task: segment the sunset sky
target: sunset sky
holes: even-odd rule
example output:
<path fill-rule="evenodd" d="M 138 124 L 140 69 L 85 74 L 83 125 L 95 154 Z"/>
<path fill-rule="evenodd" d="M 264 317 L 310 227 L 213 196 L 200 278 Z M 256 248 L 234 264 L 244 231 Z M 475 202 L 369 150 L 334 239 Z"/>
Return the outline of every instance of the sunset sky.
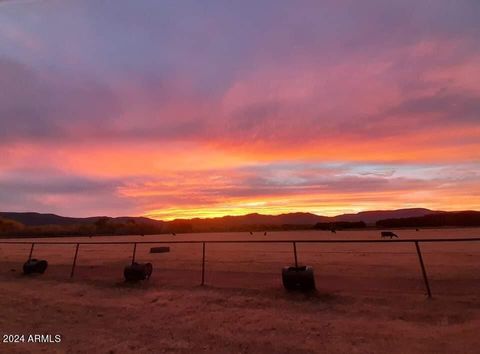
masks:
<path fill-rule="evenodd" d="M 447 210 L 480 209 L 480 0 L 318 1 L 53 0 L 0 1 L 0 210 L 49 212 L 72 216 L 111 215 L 144 215 L 160 219 L 246 214 L 253 212 L 272 214 L 301 211 L 330 215 L 367 210 L 419 207 Z"/>

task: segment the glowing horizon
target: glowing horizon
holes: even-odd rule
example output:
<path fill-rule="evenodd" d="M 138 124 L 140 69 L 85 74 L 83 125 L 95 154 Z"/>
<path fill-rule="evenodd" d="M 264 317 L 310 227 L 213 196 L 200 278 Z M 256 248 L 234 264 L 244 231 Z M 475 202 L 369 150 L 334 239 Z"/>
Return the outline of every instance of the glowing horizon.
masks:
<path fill-rule="evenodd" d="M 120 0 L 114 4 L 102 1 L 0 2 L 0 202 L 4 211 L 35 211 L 77 216 L 106 215 L 142 215 L 164 220 L 258 213 L 273 215 L 291 212 L 310 212 L 327 216 L 370 210 L 422 207 L 437 210 L 480 210 L 480 6 L 470 1 L 451 2 L 440 0 L 427 6 L 411 0 L 396 4 L 375 1 L 309 2 L 274 1 L 228 4 L 218 1 L 168 3 L 146 0 L 135 2 Z"/>

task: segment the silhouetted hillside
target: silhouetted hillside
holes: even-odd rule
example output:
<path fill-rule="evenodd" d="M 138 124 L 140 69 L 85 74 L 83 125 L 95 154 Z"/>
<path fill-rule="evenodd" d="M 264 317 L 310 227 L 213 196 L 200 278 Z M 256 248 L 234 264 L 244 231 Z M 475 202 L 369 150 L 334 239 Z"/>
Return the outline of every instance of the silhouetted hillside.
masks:
<path fill-rule="evenodd" d="M 115 217 L 115 218 L 104 216 L 98 216 L 82 218 L 66 217 L 53 214 L 47 214 L 32 212 L 0 212 L 0 217 L 18 222 L 26 226 L 64 225 L 69 225 L 92 224 L 103 218 L 106 218 L 112 221 L 119 222 L 128 222 L 132 220 L 138 223 L 153 225 L 160 225 L 164 222 L 144 217 Z"/>
<path fill-rule="evenodd" d="M 334 221 L 347 221 L 349 222 L 362 221 L 368 224 L 375 224 L 377 221 L 385 219 L 391 219 L 417 217 L 425 216 L 425 215 L 437 213 L 438 212 L 423 208 L 410 208 L 408 209 L 391 210 L 369 211 L 361 212 L 354 214 L 345 214 L 334 217 Z"/>
<path fill-rule="evenodd" d="M 279 229 L 277 230 L 296 228 L 303 225 L 303 228 L 311 228 L 316 222 L 328 220 L 330 218 L 309 213 L 295 213 L 283 214 L 274 216 L 270 215 L 264 215 L 256 213 L 240 216 L 228 216 L 202 219 L 196 218 L 188 220 L 179 219 L 167 223 L 167 228 L 176 225 L 183 225 L 184 229 L 186 224 L 190 225 L 190 229 L 196 232 L 221 231 L 251 231 L 267 229 Z"/>
<path fill-rule="evenodd" d="M 96 221 L 99 217 L 81 218 L 65 217 L 53 214 L 45 214 L 33 212 L 0 212 L 0 217 L 19 222 L 26 226 L 58 225 L 70 225 L 88 223 L 92 223 Z"/>
<path fill-rule="evenodd" d="M 141 217 L 118 217 L 114 218 L 102 216 L 83 218 L 65 217 L 53 214 L 0 212 L 0 235 L 11 236 L 61 236 L 151 234 L 172 233 L 245 231 L 275 230 L 330 229 L 364 228 L 369 225 L 376 225 L 380 227 L 430 227 L 453 226 L 480 226 L 480 212 L 438 212 L 425 209 L 401 209 L 390 211 L 371 211 L 354 214 L 345 214 L 333 217 L 322 216 L 309 213 L 292 213 L 277 215 L 264 215 L 255 213 L 241 216 L 228 216 L 202 219 L 198 218 L 190 219 L 179 219 L 167 222 Z"/>
<path fill-rule="evenodd" d="M 64 217 L 52 214 L 26 213 L 5 213 L 0 213 L 0 235 L 9 236 L 35 236 L 39 237 L 58 236 L 81 236 L 104 235 L 121 235 L 144 234 L 158 234 L 163 232 L 163 228 L 164 222 L 141 217 L 119 217 L 115 218 L 105 217 L 74 218 Z"/>
<path fill-rule="evenodd" d="M 322 216 L 310 213 L 299 212 L 276 215 L 264 215 L 255 213 L 239 216 L 229 216 L 210 218 L 177 219 L 173 221 L 165 222 L 144 217 L 120 217 L 112 218 L 104 216 L 98 216 L 82 218 L 66 217 L 53 214 L 45 214 L 33 212 L 0 212 L 0 217 L 15 221 L 27 226 L 64 225 L 72 225 L 93 224 L 103 218 L 107 218 L 112 222 L 125 222 L 133 220 L 139 223 L 158 226 L 162 224 L 179 225 L 183 227 L 187 224 L 191 225 L 193 229 L 216 228 L 234 228 L 243 226 L 268 225 L 272 226 L 291 225 L 313 225 L 320 222 L 337 222 L 341 221 L 350 222 L 357 222 L 362 221 L 368 223 L 374 223 L 379 220 L 390 218 L 401 218 L 427 215 L 435 212 L 427 209 L 399 209 L 401 210 L 383 211 L 372 211 L 362 212 L 355 214 L 344 214 L 333 217 Z"/>
<path fill-rule="evenodd" d="M 379 227 L 385 228 L 412 227 L 447 227 L 451 226 L 462 227 L 473 227 L 480 226 L 480 211 L 463 211 L 461 212 L 440 212 L 419 217 L 401 218 L 380 220 L 375 224 Z"/>
<path fill-rule="evenodd" d="M 276 215 L 265 215 L 254 213 L 241 216 L 228 216 L 202 219 L 198 218 L 190 219 L 178 219 L 166 224 L 175 223 L 181 225 L 195 231 L 223 231 L 246 230 L 252 230 L 268 228 L 273 229 L 290 229 L 294 226 L 304 226 L 308 228 L 318 223 L 349 222 L 363 222 L 374 225 L 377 220 L 391 217 L 395 218 L 399 217 L 422 216 L 436 212 L 428 209 L 417 208 L 415 209 L 405 209 L 386 211 L 372 211 L 362 212 L 355 214 L 343 214 L 338 216 L 332 217 L 323 216 L 310 213 L 303 213 L 301 212 Z"/>

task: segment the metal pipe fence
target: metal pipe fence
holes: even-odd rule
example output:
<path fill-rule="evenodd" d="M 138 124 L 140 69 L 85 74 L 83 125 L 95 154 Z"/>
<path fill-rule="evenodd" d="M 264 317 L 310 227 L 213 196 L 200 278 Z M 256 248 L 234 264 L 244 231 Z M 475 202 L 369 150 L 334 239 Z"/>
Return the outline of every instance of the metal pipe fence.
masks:
<path fill-rule="evenodd" d="M 300 239 L 298 240 L 213 240 L 209 241 L 197 240 L 192 240 L 152 241 L 95 241 L 76 242 L 58 241 L 20 241 L 0 240 L 0 245 L 22 244 L 31 245 L 29 253 L 28 260 L 31 260 L 35 245 L 76 245 L 70 276 L 73 277 L 77 261 L 80 245 L 133 245 L 132 260 L 132 265 L 135 261 L 137 245 L 140 244 L 202 244 L 202 257 L 201 280 L 201 285 L 205 285 L 206 257 L 206 244 L 232 244 L 245 243 L 254 244 L 258 243 L 265 244 L 292 244 L 293 256 L 295 267 L 298 267 L 297 244 L 303 244 L 307 243 L 318 244 L 367 244 L 376 243 L 385 244 L 410 243 L 414 244 L 426 290 L 428 297 L 432 298 L 432 293 L 420 245 L 422 243 L 446 243 L 469 242 L 476 242 L 480 241 L 480 237 L 477 238 L 453 238 L 431 239 L 413 239 L 391 240 L 372 240 L 368 239 L 350 240 L 339 239 L 323 240 Z M 366 253 L 361 251 L 350 253 Z M 375 254 L 380 252 L 371 252 Z"/>

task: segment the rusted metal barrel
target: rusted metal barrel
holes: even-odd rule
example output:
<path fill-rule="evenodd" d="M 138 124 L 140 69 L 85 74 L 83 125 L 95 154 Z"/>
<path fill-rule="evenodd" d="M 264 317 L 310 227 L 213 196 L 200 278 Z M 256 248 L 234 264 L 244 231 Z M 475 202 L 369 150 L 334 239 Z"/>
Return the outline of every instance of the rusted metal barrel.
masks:
<path fill-rule="evenodd" d="M 36 273 L 43 274 L 46 270 L 48 266 L 48 262 L 45 260 L 29 259 L 24 263 L 23 268 L 23 273 L 26 274 L 31 274 Z"/>
<path fill-rule="evenodd" d="M 284 288 L 288 290 L 309 291 L 315 290 L 315 281 L 313 269 L 311 266 L 300 266 L 296 267 L 292 266 L 293 267 L 284 267 L 282 270 L 282 279 Z"/>
<path fill-rule="evenodd" d="M 126 266 L 124 270 L 124 276 L 126 281 L 137 281 L 149 279 L 153 271 L 153 265 L 150 263 L 137 263 L 135 262 L 130 265 Z"/>

